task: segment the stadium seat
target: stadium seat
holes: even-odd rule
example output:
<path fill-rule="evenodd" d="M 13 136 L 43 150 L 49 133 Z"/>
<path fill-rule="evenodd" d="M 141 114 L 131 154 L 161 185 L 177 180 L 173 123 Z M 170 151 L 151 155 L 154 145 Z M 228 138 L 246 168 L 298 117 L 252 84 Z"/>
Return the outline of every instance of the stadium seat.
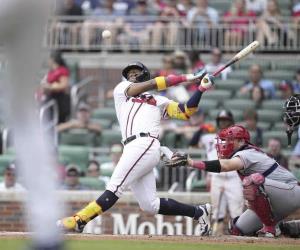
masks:
<path fill-rule="evenodd" d="M 256 132 L 250 131 L 249 130 L 250 136 L 250 142 L 254 144 L 256 144 L 255 141 L 256 143 L 256 139 L 257 135 Z"/>
<path fill-rule="evenodd" d="M 268 140 L 272 138 L 276 138 L 280 140 L 283 147 L 287 147 L 288 142 L 286 133 L 284 132 L 286 131 L 265 131 L 263 134 L 263 145 L 266 146 L 268 145 Z M 292 137 L 292 145 L 295 145 L 297 141 L 297 136 L 295 133 Z"/>
<path fill-rule="evenodd" d="M 263 110 L 257 110 L 258 116 L 258 121 L 267 122 L 271 123 L 278 122 L 282 120 L 282 112 L 277 110 L 261 109 Z"/>
<path fill-rule="evenodd" d="M 242 81 L 246 80 L 247 78 L 248 80 L 248 71 L 246 70 L 235 70 L 229 74 L 229 79 L 238 79 Z"/>
<path fill-rule="evenodd" d="M 222 100 L 227 100 L 232 96 L 232 92 L 228 90 L 223 90 L 213 89 L 208 91 L 203 95 L 203 99 L 207 99 L 214 100 L 217 102 L 224 101 Z M 201 106 L 201 103 L 200 104 Z"/>
<path fill-rule="evenodd" d="M 99 136 L 98 134 L 91 132 L 90 132 L 85 129 L 72 129 L 72 130 L 65 132 L 61 132 L 59 135 L 59 144 L 62 145 L 66 145 L 85 146 L 95 146 L 98 144 Z"/>
<path fill-rule="evenodd" d="M 270 60 L 252 60 L 248 58 L 246 59 L 248 60 L 243 60 L 239 63 L 236 65 L 239 69 L 248 70 L 251 65 L 256 64 L 260 65 L 260 67 L 261 67 L 263 71 L 270 69 Z"/>
<path fill-rule="evenodd" d="M 272 128 L 272 130 L 274 130 L 285 131 L 286 129 L 286 127 L 284 123 L 282 122 L 277 122 L 277 124 L 276 122 Z"/>
<path fill-rule="evenodd" d="M 290 60 L 275 60 L 273 63 L 275 69 L 281 70 L 285 70 L 296 71 L 299 67 L 299 62 L 297 60 L 293 60 L 289 59 Z"/>
<path fill-rule="evenodd" d="M 78 166 L 81 170 L 85 170 L 87 166 L 89 158 L 89 149 L 88 147 L 76 146 L 70 146 L 62 145 L 64 146 L 59 146 L 58 151 L 59 157 L 59 161 L 64 164 L 66 165 L 70 164 L 74 164 Z"/>
<path fill-rule="evenodd" d="M 294 72 L 286 70 L 273 70 L 271 71 L 265 71 L 264 74 L 264 78 L 269 79 L 275 80 L 274 81 L 275 83 L 279 81 L 279 82 L 283 80 L 292 80 L 294 76 Z"/>
<path fill-rule="evenodd" d="M 262 108 L 264 109 L 277 110 L 279 112 L 283 109 L 284 101 L 285 100 L 265 100 L 262 104 Z"/>
<path fill-rule="evenodd" d="M 100 141 L 100 146 L 107 147 L 109 147 L 114 144 L 120 144 L 122 139 L 120 131 L 110 130 L 103 130 L 101 134 Z"/>
<path fill-rule="evenodd" d="M 217 108 L 218 104 L 219 103 L 214 100 L 212 100 L 205 98 L 207 99 L 201 100 L 199 107 L 205 112 L 207 112 L 212 109 Z"/>
<path fill-rule="evenodd" d="M 111 107 L 103 107 L 98 109 L 97 109 L 93 111 L 92 116 L 92 118 L 99 119 L 110 119 L 112 121 L 116 121 L 117 119 L 115 111 L 115 109 Z"/>
<path fill-rule="evenodd" d="M 248 108 L 254 108 L 255 104 L 252 100 L 246 99 L 231 99 L 233 100 L 229 100 L 225 102 L 224 102 L 223 106 L 227 109 L 232 110 L 241 110 L 243 111 L 247 109 Z"/>
<path fill-rule="evenodd" d="M 9 164 L 14 161 L 15 161 L 15 155 L 13 154 L 3 154 L 5 155 L 0 155 L 0 175 L 3 175 L 5 169 L 8 165 Z"/>
<path fill-rule="evenodd" d="M 244 81 L 239 79 L 235 79 L 223 80 L 220 79 L 216 80 L 216 85 L 215 85 L 217 89 L 223 90 L 236 91 L 240 89 L 243 86 L 244 82 Z"/>
<path fill-rule="evenodd" d="M 264 130 L 268 130 L 270 127 L 270 123 L 266 122 L 260 122 L 260 120 L 257 124 L 258 127 Z"/>
<path fill-rule="evenodd" d="M 92 119 L 92 122 L 96 123 L 100 125 L 102 129 L 110 129 L 112 124 L 112 121 L 110 119 L 106 119 L 102 118 L 104 119 Z"/>
<path fill-rule="evenodd" d="M 93 177 L 81 177 L 80 179 L 80 183 L 85 186 L 92 190 L 105 190 L 106 184 L 105 186 L 105 182 L 97 178 Z"/>

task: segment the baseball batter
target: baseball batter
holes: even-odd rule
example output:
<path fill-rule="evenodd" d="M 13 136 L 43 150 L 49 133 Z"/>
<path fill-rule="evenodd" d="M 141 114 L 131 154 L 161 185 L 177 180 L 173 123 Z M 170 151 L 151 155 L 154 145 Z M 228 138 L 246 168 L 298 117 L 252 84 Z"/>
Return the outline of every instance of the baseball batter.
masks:
<path fill-rule="evenodd" d="M 218 173 L 223 172 L 238 171 L 242 181 L 244 198 L 248 201 L 248 208 L 243 214 L 232 221 L 231 235 L 256 235 L 268 237 L 273 237 L 277 236 L 275 228 L 276 224 L 293 212 L 300 208 L 300 187 L 295 176 L 258 148 L 250 143 L 250 134 L 243 126 L 234 125 L 230 127 L 222 130 L 218 134 L 216 147 L 219 159 L 211 161 L 194 161 L 186 155 L 176 153 L 166 164 L 168 166 L 178 166 L 186 164 L 198 169 Z"/>
<path fill-rule="evenodd" d="M 230 172 L 216 173 L 209 173 L 209 176 L 211 185 L 210 192 L 211 201 L 213 209 L 213 217 L 214 224 L 212 232 L 213 235 L 222 235 L 224 230 L 224 219 L 226 215 L 227 208 L 232 219 L 242 214 L 244 206 L 244 201 L 242 189 L 242 184 L 238 174 L 234 171 Z M 214 160 L 218 159 L 216 148 L 216 134 L 213 133 L 209 133 L 202 136 L 200 140 L 200 144 L 203 145 L 206 151 L 206 156 L 207 160 Z M 226 110 L 221 110 L 218 114 L 216 120 L 216 125 L 219 130 L 226 128 L 234 124 L 234 119 L 233 115 L 230 111 Z"/>
<path fill-rule="evenodd" d="M 156 195 L 156 186 L 153 168 L 159 163 L 160 157 L 160 148 L 159 135 L 161 119 L 172 118 L 186 120 L 196 111 L 201 98 L 202 93 L 212 86 L 213 83 L 210 76 L 203 71 L 196 74 L 179 75 L 170 75 L 166 77 L 157 77 L 151 80 L 149 70 L 141 63 L 137 62 L 129 65 L 123 70 L 122 74 L 125 79 L 115 87 L 114 92 L 115 109 L 121 130 L 124 148 L 123 153 L 114 171 L 106 190 L 97 200 L 93 201 L 73 216 L 58 221 L 58 225 L 69 231 L 73 231 L 82 232 L 87 222 L 106 211 L 113 206 L 122 195 L 125 189 L 130 188 L 138 202 L 141 209 L 151 214 L 176 215 L 181 215 L 190 217 L 198 221 L 200 225 L 200 234 L 204 235 L 208 233 L 210 226 L 210 220 L 211 206 L 208 204 L 196 206 L 187 205 L 176 201 L 172 199 L 158 198 Z M 200 83 L 199 88 L 185 104 L 177 103 L 165 97 L 157 95 L 151 95 L 146 91 L 155 90 L 160 91 L 172 86 L 175 86 L 183 82 Z"/>

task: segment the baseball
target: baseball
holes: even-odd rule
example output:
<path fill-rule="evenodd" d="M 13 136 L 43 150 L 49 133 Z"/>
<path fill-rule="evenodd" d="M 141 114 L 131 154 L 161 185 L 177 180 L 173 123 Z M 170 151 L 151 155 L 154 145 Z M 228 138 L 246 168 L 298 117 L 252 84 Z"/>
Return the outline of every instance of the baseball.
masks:
<path fill-rule="evenodd" d="M 111 38 L 111 31 L 108 30 L 104 30 L 102 33 L 102 37 L 103 39 L 107 39 Z"/>

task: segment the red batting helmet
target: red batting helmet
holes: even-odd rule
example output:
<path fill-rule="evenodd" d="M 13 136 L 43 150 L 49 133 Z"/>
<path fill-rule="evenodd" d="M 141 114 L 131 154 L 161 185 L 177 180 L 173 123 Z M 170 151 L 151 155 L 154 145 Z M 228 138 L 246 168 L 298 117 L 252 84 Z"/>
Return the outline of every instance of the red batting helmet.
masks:
<path fill-rule="evenodd" d="M 234 125 L 220 131 L 217 136 L 217 140 L 216 149 L 218 153 L 219 158 L 230 158 L 234 151 L 234 144 L 233 140 L 236 139 L 241 139 L 245 140 L 246 144 L 250 142 L 250 135 L 247 129 L 242 126 L 238 125 Z"/>

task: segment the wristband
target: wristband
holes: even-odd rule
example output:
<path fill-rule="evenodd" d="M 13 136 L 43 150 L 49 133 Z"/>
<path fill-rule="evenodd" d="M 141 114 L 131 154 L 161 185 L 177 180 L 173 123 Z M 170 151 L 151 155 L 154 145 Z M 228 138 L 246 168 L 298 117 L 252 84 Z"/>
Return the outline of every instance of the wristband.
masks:
<path fill-rule="evenodd" d="M 209 172 L 211 172 L 220 173 L 221 171 L 221 165 L 219 160 L 214 160 L 210 161 L 203 161 L 205 165 L 205 170 Z"/>
<path fill-rule="evenodd" d="M 167 83 L 165 77 L 161 76 L 160 77 L 156 77 L 155 79 L 157 86 L 157 90 L 160 91 L 165 90 L 167 87 Z"/>

